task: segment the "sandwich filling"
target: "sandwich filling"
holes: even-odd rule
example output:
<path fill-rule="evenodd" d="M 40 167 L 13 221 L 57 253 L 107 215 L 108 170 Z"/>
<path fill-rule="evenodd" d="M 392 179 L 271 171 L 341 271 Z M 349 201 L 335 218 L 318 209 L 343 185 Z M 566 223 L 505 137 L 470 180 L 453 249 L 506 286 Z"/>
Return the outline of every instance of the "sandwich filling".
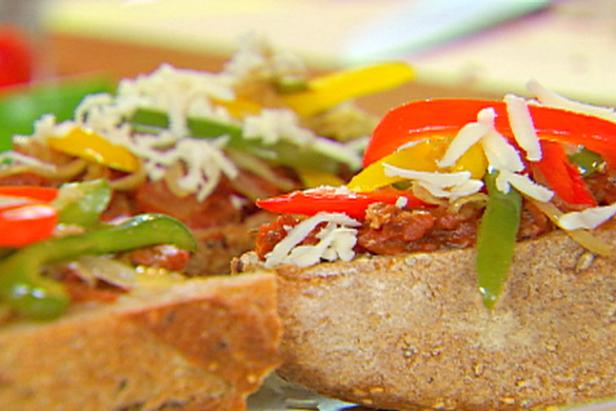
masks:
<path fill-rule="evenodd" d="M 592 253 L 607 256 L 614 255 L 613 245 L 604 243 L 593 235 L 592 231 L 609 223 L 616 213 L 616 116 L 612 110 L 577 103 L 546 91 L 537 82 L 530 82 L 528 87 L 537 93 L 538 101 L 529 101 L 509 94 L 501 101 L 464 100 L 436 100 L 410 103 L 389 112 L 376 128 L 364 154 L 364 168 L 344 186 L 319 188 L 258 201 L 258 205 L 267 210 L 284 213 L 278 220 L 260 228 L 255 251 L 268 267 L 290 263 L 302 267 L 338 259 L 349 261 L 357 254 L 393 255 L 408 252 L 477 247 L 477 265 L 480 287 L 487 305 L 493 305 L 506 277 L 515 242 L 535 238 L 557 229 L 563 230 Z M 481 289 L 482 281 L 499 285 L 497 290 Z M 341 220 L 340 213 L 352 219 Z"/>

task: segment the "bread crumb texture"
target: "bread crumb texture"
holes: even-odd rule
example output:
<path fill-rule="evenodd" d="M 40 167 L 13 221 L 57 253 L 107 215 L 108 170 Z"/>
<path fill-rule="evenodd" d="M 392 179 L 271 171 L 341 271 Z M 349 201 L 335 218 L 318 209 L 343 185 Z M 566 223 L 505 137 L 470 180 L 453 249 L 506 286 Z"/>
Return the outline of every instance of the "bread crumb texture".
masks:
<path fill-rule="evenodd" d="M 0 402 L 2 410 L 103 410 L 107 411 L 162 410 L 244 410 L 246 396 L 257 389 L 264 377 L 279 364 L 280 321 L 276 313 L 276 279 L 270 274 L 251 274 L 234 277 L 216 277 L 205 280 L 191 280 L 174 286 L 161 293 L 147 293 L 124 299 L 113 306 L 81 309 L 56 322 L 48 324 L 16 324 L 0 330 Z"/>
<path fill-rule="evenodd" d="M 285 329 L 282 347 L 285 364 L 279 372 L 285 377 L 327 395 L 379 408 L 411 410 L 516 410 L 583 402 L 616 396 L 616 265 L 613 259 L 597 257 L 589 264 L 584 250 L 559 231 L 537 240 L 518 244 L 512 269 L 503 295 L 492 312 L 485 309 L 476 286 L 473 249 L 411 254 L 393 257 L 363 257 L 349 263 L 339 262 L 319 265 L 303 270 L 288 266 L 279 268 L 279 308 Z M 613 226 L 598 234 L 616 246 L 616 231 Z M 255 261 L 247 255 L 241 268 L 248 269 Z"/>

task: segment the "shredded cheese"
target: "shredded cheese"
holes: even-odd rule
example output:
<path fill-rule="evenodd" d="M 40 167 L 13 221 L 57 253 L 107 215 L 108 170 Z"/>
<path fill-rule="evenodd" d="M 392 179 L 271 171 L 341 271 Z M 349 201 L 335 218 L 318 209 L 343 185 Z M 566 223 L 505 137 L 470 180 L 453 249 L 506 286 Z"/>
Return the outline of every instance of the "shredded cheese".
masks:
<path fill-rule="evenodd" d="M 437 162 L 438 166 L 442 168 L 454 166 L 457 160 L 461 157 L 489 131 L 489 127 L 485 124 L 472 122 L 463 126 L 448 146 L 443 158 Z"/>
<path fill-rule="evenodd" d="M 583 103 L 569 99 L 543 87 L 539 82 L 533 79 L 527 83 L 527 89 L 544 105 L 571 111 L 579 113 L 598 117 L 609 121 L 616 122 L 616 111 L 611 108 L 592 105 Z"/>
<path fill-rule="evenodd" d="M 504 99 L 510 123 L 513 133 L 515 139 L 522 149 L 526 150 L 526 158 L 531 161 L 537 161 L 541 160 L 542 154 L 540 145 L 533 122 L 532 118 L 525 101 L 523 98 L 509 94 Z"/>
<path fill-rule="evenodd" d="M 529 197 L 542 202 L 547 202 L 551 200 L 554 194 L 552 191 L 533 181 L 528 176 L 510 172 L 507 170 L 500 170 L 496 180 L 496 185 L 498 190 L 505 193 L 509 192 L 510 185 L 516 188 L 521 193 Z"/>
<path fill-rule="evenodd" d="M 566 213 L 559 217 L 558 221 L 558 225 L 565 230 L 588 229 L 594 229 L 612 218 L 616 213 L 616 202 L 608 206 L 601 206 L 584 209 L 585 210 Z"/>
<path fill-rule="evenodd" d="M 301 222 L 290 230 L 285 238 L 275 245 L 272 251 L 266 255 L 265 266 L 269 268 L 282 264 L 293 264 L 303 267 L 317 263 L 321 258 L 331 261 L 337 258 L 349 261 L 354 255 L 353 248 L 355 244 L 357 231 L 353 227 L 361 226 L 360 222 L 342 213 L 331 213 L 321 212 Z M 321 240 L 318 244 L 298 246 L 318 225 L 325 222 L 329 224 L 316 236 Z"/>

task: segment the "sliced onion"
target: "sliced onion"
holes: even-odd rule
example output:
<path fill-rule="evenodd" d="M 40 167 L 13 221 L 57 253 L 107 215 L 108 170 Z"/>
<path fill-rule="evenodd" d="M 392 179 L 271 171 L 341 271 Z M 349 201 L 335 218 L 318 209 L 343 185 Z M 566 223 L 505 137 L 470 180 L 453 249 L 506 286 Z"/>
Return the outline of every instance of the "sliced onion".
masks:
<path fill-rule="evenodd" d="M 431 194 L 427 189 L 418 184 L 414 183 L 412 185 L 412 192 L 414 196 L 425 203 L 429 204 L 438 205 L 448 205 L 448 200 L 440 199 Z"/>
<path fill-rule="evenodd" d="M 112 189 L 122 191 L 129 191 L 134 189 L 145 181 L 147 177 L 147 173 L 143 165 L 142 161 L 139 161 L 138 167 L 136 171 L 130 174 L 120 178 L 111 181 L 110 184 Z"/>
<path fill-rule="evenodd" d="M 181 162 L 178 161 L 168 167 L 165 173 L 163 178 L 169 189 L 176 197 L 182 198 L 187 196 L 192 193 L 186 190 L 179 185 L 178 182 L 184 175 L 184 169 Z"/>
<path fill-rule="evenodd" d="M 567 230 L 563 229 L 572 239 L 588 250 L 595 254 L 607 257 L 615 255 L 616 251 L 612 246 L 599 238 L 593 235 L 591 231 L 581 229 L 573 230 Z M 529 200 L 547 216 L 552 222 L 558 226 L 559 220 L 564 213 L 560 210 L 552 203 L 540 202 L 529 198 Z"/>
<path fill-rule="evenodd" d="M 69 180 L 82 172 L 88 164 L 86 160 L 78 158 L 62 166 L 57 166 L 45 163 L 37 164 L 22 164 L 12 165 L 4 169 L 0 170 L 0 177 L 29 172 L 49 179 L 60 180 Z"/>
<path fill-rule="evenodd" d="M 232 161 L 240 168 L 250 172 L 260 177 L 264 180 L 270 183 L 284 191 L 291 191 L 296 188 L 296 183 L 289 179 L 279 175 L 273 171 L 268 163 L 252 155 L 236 150 L 227 150 L 227 154 Z"/>
<path fill-rule="evenodd" d="M 75 273 L 88 284 L 94 285 L 97 280 L 102 280 L 110 284 L 126 290 L 134 288 L 136 280 L 136 272 L 131 266 L 116 260 L 108 256 L 83 256 L 70 265 L 74 269 Z"/>
<path fill-rule="evenodd" d="M 488 198 L 487 194 L 483 193 L 476 193 L 471 195 L 459 198 L 455 200 L 449 205 L 448 210 L 453 213 L 458 213 L 463 206 L 472 203 L 476 203 L 479 207 L 483 208 L 487 204 Z"/>

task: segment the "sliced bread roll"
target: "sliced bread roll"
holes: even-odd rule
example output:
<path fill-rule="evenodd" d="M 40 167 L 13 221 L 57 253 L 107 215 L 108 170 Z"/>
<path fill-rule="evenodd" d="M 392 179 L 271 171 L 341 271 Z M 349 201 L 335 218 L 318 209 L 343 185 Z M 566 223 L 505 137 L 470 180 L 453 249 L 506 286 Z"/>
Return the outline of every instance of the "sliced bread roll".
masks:
<path fill-rule="evenodd" d="M 246 396 L 257 389 L 264 377 L 280 363 L 278 348 L 281 336 L 280 320 L 276 312 L 276 281 L 272 274 L 256 273 L 248 275 L 189 280 L 170 285 L 141 287 L 111 304 L 77 305 L 60 319 L 49 323 L 10 323 L 0 328 L 0 405 L 4 411 L 51 410 L 110 410 L 117 411 L 140 410 L 244 410 Z"/>
<path fill-rule="evenodd" d="M 276 269 L 279 286 L 279 310 L 284 328 L 282 351 L 284 363 L 279 372 L 288 379 L 324 394 L 373 407 L 409 410 L 437 409 L 444 410 L 515 410 L 592 401 L 616 396 L 616 263 L 614 258 L 593 257 L 562 232 L 555 232 L 538 239 L 518 244 L 506 288 L 495 309 L 490 311 L 484 307 L 476 285 L 473 249 L 391 256 L 362 256 L 350 262 L 324 263 L 304 269 L 283 265 Z M 234 262 L 234 271 L 241 272 L 261 268 L 255 254 L 246 254 Z M 616 226 L 596 233 L 611 244 L 616 246 Z"/>

